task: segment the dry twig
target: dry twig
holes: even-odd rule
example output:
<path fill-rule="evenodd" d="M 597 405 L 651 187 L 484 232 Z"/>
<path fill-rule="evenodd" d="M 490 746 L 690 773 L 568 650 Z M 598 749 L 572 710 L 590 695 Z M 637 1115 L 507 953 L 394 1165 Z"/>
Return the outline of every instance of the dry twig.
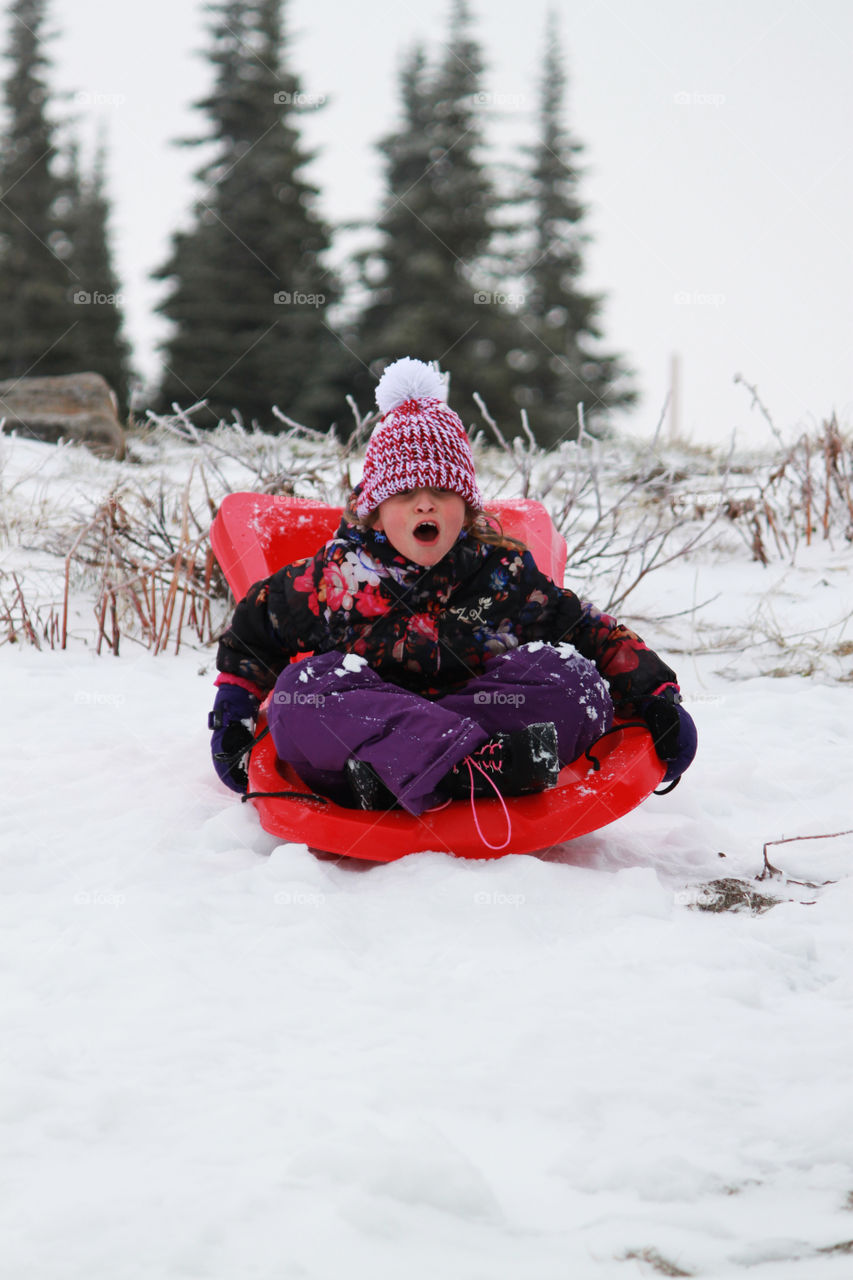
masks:
<path fill-rule="evenodd" d="M 763 849 L 763 856 L 764 866 L 762 870 L 755 878 L 760 881 L 776 877 L 781 877 L 784 873 L 770 863 L 767 854 L 768 848 L 787 843 L 809 840 L 832 839 L 853 834 L 853 828 L 843 831 L 832 833 L 814 834 L 783 838 L 765 842 Z M 792 880 L 788 883 L 802 884 L 808 887 L 820 887 L 810 882 Z M 824 884 L 834 883 L 825 880 Z"/>

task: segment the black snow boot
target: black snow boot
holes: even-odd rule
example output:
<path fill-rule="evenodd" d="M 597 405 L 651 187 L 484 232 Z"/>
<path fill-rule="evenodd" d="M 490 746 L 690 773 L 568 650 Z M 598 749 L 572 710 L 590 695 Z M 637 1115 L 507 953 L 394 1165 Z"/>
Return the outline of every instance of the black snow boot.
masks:
<path fill-rule="evenodd" d="M 474 797 L 493 797 L 496 789 L 504 796 L 514 796 L 543 791 L 556 785 L 560 769 L 556 727 L 552 722 L 542 722 L 508 733 L 499 733 L 454 766 L 442 781 L 441 787 L 455 799 L 470 798 L 472 782 Z"/>
<path fill-rule="evenodd" d="M 346 778 L 354 802 L 353 807 L 365 810 L 387 810 L 398 806 L 398 800 L 378 776 L 370 764 L 353 756 L 346 761 Z"/>

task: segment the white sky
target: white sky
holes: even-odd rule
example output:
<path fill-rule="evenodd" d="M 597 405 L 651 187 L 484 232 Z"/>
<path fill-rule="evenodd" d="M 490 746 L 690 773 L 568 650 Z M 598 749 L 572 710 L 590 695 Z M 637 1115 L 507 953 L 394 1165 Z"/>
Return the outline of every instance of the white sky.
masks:
<path fill-rule="evenodd" d="M 851 367 L 853 292 L 851 151 L 853 8 L 846 0 L 657 0 L 651 5 L 629 0 L 556 0 L 570 77 L 567 123 L 586 148 L 587 173 L 580 192 L 590 208 L 587 285 L 609 295 L 604 317 L 608 347 L 624 352 L 638 371 L 644 400 L 628 421 L 639 433 L 652 431 L 666 398 L 672 352 L 681 355 L 681 430 L 695 441 L 725 441 L 736 428 L 739 443 L 766 443 L 770 433 L 734 374 L 756 384 L 779 429 L 789 435 L 836 409 L 849 424 L 853 399 Z M 91 140 L 97 118 L 107 127 L 114 244 L 138 366 L 152 374 L 163 327 L 151 312 L 162 288 L 146 278 L 168 251 L 169 235 L 190 208 L 198 151 L 170 147 L 170 139 L 198 134 L 205 121 L 188 107 L 209 85 L 203 0 L 146 0 L 145 4 L 103 6 L 102 0 L 52 0 L 54 85 L 89 98 L 78 104 L 83 135 Z M 372 218 L 379 206 L 381 164 L 372 144 L 395 123 L 399 60 L 418 36 L 435 50 L 446 33 L 449 0 L 424 0 L 412 9 L 390 0 L 289 0 L 290 62 L 307 94 L 327 97 L 327 106 L 304 117 L 306 141 L 320 150 L 312 172 L 328 219 Z M 547 0 L 472 0 L 488 68 L 483 88 L 502 102 L 502 111 L 487 110 L 494 161 L 513 159 L 514 143 L 531 137 Z"/>

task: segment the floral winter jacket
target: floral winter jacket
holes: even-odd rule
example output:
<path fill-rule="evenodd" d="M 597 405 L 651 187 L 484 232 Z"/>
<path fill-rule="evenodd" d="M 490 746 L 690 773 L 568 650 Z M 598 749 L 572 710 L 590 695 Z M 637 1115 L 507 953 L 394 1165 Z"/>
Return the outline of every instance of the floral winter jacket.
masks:
<path fill-rule="evenodd" d="M 568 642 L 594 663 L 608 683 L 618 712 L 630 714 L 637 700 L 676 680 L 675 673 L 630 630 L 553 582 L 538 569 L 530 552 L 483 543 L 466 533 L 438 564 L 428 569 L 404 559 L 388 542 L 343 520 L 334 539 L 326 543 L 314 556 L 286 566 L 250 588 L 218 643 L 217 669 L 269 691 L 290 659 L 299 653 L 338 650 L 362 655 L 383 679 L 430 698 L 449 693 L 482 672 L 489 659 L 531 641 Z"/>

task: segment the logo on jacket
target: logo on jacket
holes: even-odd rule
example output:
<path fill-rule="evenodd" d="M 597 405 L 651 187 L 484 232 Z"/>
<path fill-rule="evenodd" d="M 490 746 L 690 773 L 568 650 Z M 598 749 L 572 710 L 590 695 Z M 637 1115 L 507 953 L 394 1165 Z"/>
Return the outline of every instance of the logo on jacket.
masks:
<path fill-rule="evenodd" d="M 464 608 L 455 608 L 449 611 L 462 622 L 471 623 L 476 623 L 483 626 L 488 625 L 488 618 L 483 616 L 492 602 L 490 597 L 479 597 L 477 605 Z"/>

